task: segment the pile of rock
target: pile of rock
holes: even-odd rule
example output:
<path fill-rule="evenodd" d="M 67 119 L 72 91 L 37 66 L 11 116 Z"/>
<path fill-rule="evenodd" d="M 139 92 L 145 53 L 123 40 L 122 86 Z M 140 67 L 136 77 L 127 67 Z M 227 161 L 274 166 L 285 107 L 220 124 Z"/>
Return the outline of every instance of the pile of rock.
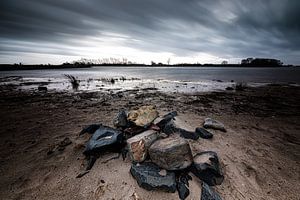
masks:
<path fill-rule="evenodd" d="M 128 152 L 130 158 L 132 162 L 130 172 L 137 182 L 139 186 L 147 190 L 162 190 L 168 192 L 175 192 L 177 189 L 180 199 L 185 199 L 189 194 L 189 181 L 192 179 L 189 173 L 193 173 L 196 177 L 203 181 L 201 199 L 222 199 L 211 187 L 222 183 L 224 178 L 220 169 L 218 156 L 215 152 L 209 151 L 199 153 L 193 156 L 188 139 L 197 140 L 201 137 L 205 139 L 210 139 L 214 136 L 204 128 L 211 128 L 223 131 L 227 131 L 223 124 L 215 120 L 209 118 L 205 119 L 203 127 L 197 127 L 194 132 L 188 131 L 177 127 L 174 122 L 177 112 L 172 112 L 158 119 L 158 113 L 154 106 L 144 106 L 136 110 L 128 112 L 121 110 L 113 120 L 116 129 L 105 126 L 95 124 L 88 127 L 81 132 L 86 132 L 94 134 L 86 145 L 84 153 L 89 160 L 87 169 L 91 168 L 97 157 L 102 152 L 108 150 L 116 150 L 123 153 Z"/>

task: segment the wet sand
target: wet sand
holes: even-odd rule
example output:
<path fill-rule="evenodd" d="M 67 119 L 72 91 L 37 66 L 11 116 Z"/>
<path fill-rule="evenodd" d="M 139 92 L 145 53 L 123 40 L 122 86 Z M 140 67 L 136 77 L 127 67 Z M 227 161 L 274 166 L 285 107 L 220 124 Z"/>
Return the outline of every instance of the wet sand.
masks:
<path fill-rule="evenodd" d="M 163 93 L 153 90 L 136 90 L 120 92 L 115 94 L 104 92 L 81 93 L 65 92 L 48 92 L 19 91 L 9 86 L 0 86 L 0 114 L 1 118 L 0 131 L 0 154 L 1 160 L 0 199 L 142 199 L 178 199 L 177 193 L 166 193 L 158 191 L 147 191 L 139 187 L 129 172 L 131 160 L 111 159 L 117 155 L 109 152 L 98 159 L 90 172 L 81 178 L 75 178 L 84 168 L 86 164 L 82 152 L 89 135 L 79 136 L 79 132 L 86 124 L 99 123 L 112 126 L 112 117 L 117 113 L 119 108 L 133 109 L 143 105 L 155 104 L 162 115 L 170 111 L 176 110 L 179 115 L 177 120 L 182 128 L 193 129 L 202 125 L 204 118 L 211 117 L 224 123 L 228 131 L 225 133 L 213 130 L 214 138 L 210 140 L 189 141 L 194 154 L 206 150 L 212 150 L 218 153 L 225 177 L 223 184 L 215 187 L 223 199 L 299 199 L 300 177 L 300 87 L 278 85 L 253 88 L 249 88 L 244 91 L 233 91 L 201 93 L 197 94 Z M 200 182 L 195 176 L 190 183 L 190 196 L 186 199 L 200 199 Z M 67 136 L 73 143 L 63 148 L 60 144 Z"/>

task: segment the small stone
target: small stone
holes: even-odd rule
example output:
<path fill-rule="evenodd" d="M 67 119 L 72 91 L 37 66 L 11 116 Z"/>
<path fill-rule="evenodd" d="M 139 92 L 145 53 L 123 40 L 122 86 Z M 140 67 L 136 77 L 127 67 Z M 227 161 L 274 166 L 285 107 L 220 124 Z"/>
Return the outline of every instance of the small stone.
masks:
<path fill-rule="evenodd" d="M 205 129 L 200 127 L 199 127 L 195 129 L 195 131 L 200 137 L 205 139 L 209 139 L 213 137 L 213 134 Z"/>
<path fill-rule="evenodd" d="M 125 110 L 123 109 L 121 109 L 118 114 L 117 114 L 113 120 L 113 123 L 116 128 L 123 128 L 127 127 L 128 123 L 127 118 L 127 114 Z"/>
<path fill-rule="evenodd" d="M 188 142 L 185 140 L 179 137 L 167 137 L 169 138 L 161 139 L 156 141 L 150 146 L 149 150 L 149 154 L 152 161 L 159 166 L 167 170 L 179 170 L 184 169 L 190 166 L 191 165 L 193 160 L 191 150 Z"/>
<path fill-rule="evenodd" d="M 159 173 L 161 170 L 158 166 L 153 163 L 147 162 L 145 162 L 138 165 L 134 164 L 132 164 L 130 171 L 132 175 L 136 180 L 139 186 L 147 190 L 161 190 L 174 193 L 176 190 L 176 181 L 175 174 L 176 173 L 167 171 L 167 174 L 164 176 L 160 175 Z"/>
<path fill-rule="evenodd" d="M 176 132 L 174 133 L 178 133 L 182 138 L 188 139 L 197 140 L 199 139 L 199 134 L 198 134 L 195 132 L 188 131 L 184 129 L 180 128 L 176 128 Z"/>
<path fill-rule="evenodd" d="M 188 188 L 184 183 L 180 182 L 178 182 L 177 185 L 177 189 L 180 200 L 182 200 L 186 199 L 189 195 L 190 193 Z"/>
<path fill-rule="evenodd" d="M 212 151 L 206 151 L 196 154 L 194 157 L 194 161 L 190 169 L 192 173 L 200 179 L 205 182 L 210 186 L 219 185 L 223 182 L 224 178 L 220 170 L 218 157 L 216 153 Z"/>
<path fill-rule="evenodd" d="M 185 199 L 189 196 L 190 192 L 188 186 L 189 188 L 189 184 L 188 181 L 193 179 L 192 178 L 192 177 L 185 172 L 181 172 L 180 174 L 177 174 L 177 189 L 180 200 L 184 200 Z"/>
<path fill-rule="evenodd" d="M 160 170 L 159 174 L 162 176 L 166 176 L 167 172 L 165 169 L 161 169 L 163 170 Z"/>
<path fill-rule="evenodd" d="M 148 130 L 140 134 L 134 136 L 127 140 L 128 152 L 131 160 L 135 162 L 143 162 L 146 158 L 148 151 L 148 149 L 153 142 L 158 138 L 158 135 L 156 131 L 152 130 Z"/>
<path fill-rule="evenodd" d="M 172 111 L 174 112 L 171 112 L 165 115 L 161 118 L 159 118 L 159 121 L 155 124 L 159 127 L 161 128 L 159 129 L 164 129 L 164 125 L 165 127 L 167 123 L 172 120 L 177 116 L 177 112 L 176 111 Z"/>
<path fill-rule="evenodd" d="M 222 132 L 226 132 L 225 126 L 220 122 L 216 120 L 214 120 L 210 118 L 206 118 L 204 121 L 204 123 L 203 127 L 205 128 L 209 128 L 224 131 Z"/>
<path fill-rule="evenodd" d="M 218 193 L 214 191 L 211 187 L 204 182 L 203 181 L 202 185 L 201 200 L 222 200 L 222 199 Z"/>

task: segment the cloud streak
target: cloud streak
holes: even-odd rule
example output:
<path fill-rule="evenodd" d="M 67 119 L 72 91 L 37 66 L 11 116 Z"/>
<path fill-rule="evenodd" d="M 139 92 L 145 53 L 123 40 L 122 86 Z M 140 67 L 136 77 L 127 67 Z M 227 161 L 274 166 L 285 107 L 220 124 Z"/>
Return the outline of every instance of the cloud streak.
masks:
<path fill-rule="evenodd" d="M 84 0 L 2 0 L 0 4 L 1 8 L 0 19 L 0 62 L 17 62 L 21 61 L 46 63 L 50 62 L 60 62 L 62 58 L 75 59 L 82 57 L 92 58 L 109 57 L 126 57 L 135 61 L 148 63 L 152 60 L 165 62 L 168 56 L 175 60 L 181 58 L 193 62 L 219 62 L 224 59 L 235 62 L 242 58 L 250 56 L 257 57 L 275 57 L 281 59 L 286 63 L 300 64 L 300 21 L 300 14 L 299 10 L 300 4 L 299 0 L 256 0 L 252 1 L 242 0 L 215 1 L 205 0 L 142 0 Z M 52 55 L 51 60 L 47 60 L 46 54 Z"/>

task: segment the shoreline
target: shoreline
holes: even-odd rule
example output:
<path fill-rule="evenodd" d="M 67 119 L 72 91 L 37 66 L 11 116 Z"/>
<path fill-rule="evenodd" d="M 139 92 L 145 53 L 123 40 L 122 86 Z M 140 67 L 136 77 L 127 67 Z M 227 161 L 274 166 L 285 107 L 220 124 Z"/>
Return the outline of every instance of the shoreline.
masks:
<path fill-rule="evenodd" d="M 299 65 L 292 65 L 270 66 L 253 66 L 249 65 L 233 64 L 221 65 L 223 64 L 188 64 L 162 65 L 158 65 L 136 64 L 125 64 L 127 65 L 119 64 L 105 64 L 73 65 L 74 64 L 66 65 L 46 65 L 42 64 L 34 65 L 2 64 L 0 64 L 0 71 L 7 71 L 28 70 L 39 70 L 60 69 L 87 69 L 95 67 L 100 67 L 98 68 L 105 67 L 135 67 L 139 68 L 148 67 L 156 68 L 163 67 L 172 68 L 172 67 L 176 68 L 181 67 L 191 67 L 195 68 L 210 67 L 215 68 L 213 67 L 232 68 L 230 67 L 237 68 L 295 68 L 300 67 Z"/>
<path fill-rule="evenodd" d="M 0 129 L 1 145 L 1 166 L 0 198 L 11 199 L 19 198 L 24 199 L 133 199 L 136 194 L 141 199 L 178 199 L 177 193 L 166 193 L 159 191 L 147 191 L 139 187 L 129 172 L 131 160 L 111 159 L 115 154 L 105 154 L 98 159 L 90 173 L 79 179 L 75 178 L 84 166 L 85 161 L 82 152 L 84 144 L 88 139 L 88 135 L 78 136 L 82 128 L 86 125 L 99 122 L 112 127 L 112 119 L 121 107 L 129 110 L 144 105 L 155 105 L 161 115 L 174 110 L 178 111 L 178 120 L 184 129 L 192 129 L 201 125 L 205 117 L 212 117 L 224 123 L 228 131 L 224 133 L 217 131 L 213 131 L 214 136 L 213 140 L 207 140 L 189 141 L 194 154 L 200 151 L 212 150 L 218 153 L 225 177 L 224 183 L 216 188 L 223 199 L 296 199 L 300 188 L 299 180 L 300 140 L 300 113 L 300 87 L 275 85 L 255 88 L 248 88 L 243 91 L 231 92 L 226 91 L 185 94 L 178 93 L 170 94 L 149 90 L 129 91 L 113 94 L 101 92 L 59 92 L 49 93 L 12 90 L 1 88 L 0 95 L 1 125 Z M 194 176 L 190 188 L 191 195 L 186 199 L 200 199 L 200 183 Z M 54 151 L 52 155 L 47 155 L 48 150 L 53 148 L 67 136 L 73 142 L 62 151 Z M 105 181 L 100 183 L 100 179 Z"/>
<path fill-rule="evenodd" d="M 122 77 L 101 78 L 73 77 L 78 81 L 78 85 L 76 89 L 72 88 L 72 84 L 66 76 L 61 75 L 61 77 L 48 78 L 44 77 L 39 78 L 18 76 L 10 76 L 0 77 L 0 89 L 14 90 L 34 92 L 35 91 L 39 91 L 40 87 L 49 93 L 62 92 L 87 92 L 101 92 L 118 93 L 126 91 L 153 90 L 164 93 L 180 93 L 189 94 L 205 92 L 222 92 L 227 91 L 234 92 L 248 87 L 257 88 L 255 87 L 274 86 L 290 86 L 299 87 L 300 85 L 295 82 L 235 82 L 234 80 L 226 81 L 217 79 L 196 81 L 191 80 L 177 81 L 179 80 L 156 79 L 145 79 L 120 76 Z"/>

